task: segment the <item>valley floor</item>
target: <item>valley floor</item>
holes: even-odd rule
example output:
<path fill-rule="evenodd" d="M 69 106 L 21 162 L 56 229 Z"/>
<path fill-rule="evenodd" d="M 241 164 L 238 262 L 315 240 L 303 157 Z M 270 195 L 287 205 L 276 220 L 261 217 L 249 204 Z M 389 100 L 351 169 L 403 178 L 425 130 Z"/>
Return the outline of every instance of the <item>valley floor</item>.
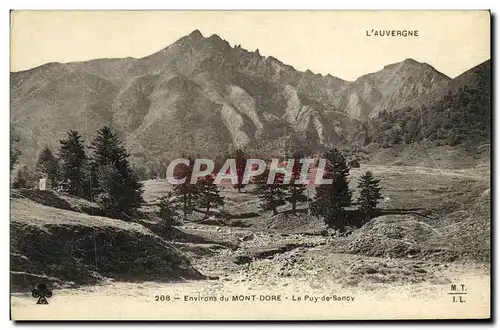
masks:
<path fill-rule="evenodd" d="M 55 289 L 48 305 L 36 305 L 36 299 L 26 292 L 11 293 L 11 317 L 16 320 L 41 319 L 144 319 L 153 320 L 210 319 L 328 319 L 399 319 L 488 318 L 490 314 L 490 263 L 476 261 L 489 252 L 489 196 L 484 192 L 490 187 L 488 166 L 467 170 L 441 170 L 413 167 L 363 166 L 352 171 L 353 185 L 362 172 L 369 169 L 381 180 L 385 195 L 384 209 L 428 210 L 429 218 L 411 214 L 391 221 L 379 220 L 370 228 L 363 227 L 347 238 L 317 234 L 318 226 L 287 228 L 287 221 L 297 221 L 293 218 L 256 215 L 256 197 L 249 193 L 238 194 L 231 188 L 224 190 L 230 212 L 242 214 L 242 218 L 226 223 L 199 221 L 187 222 L 177 229 L 183 234 L 171 243 L 189 257 L 193 266 L 210 279 L 166 283 L 105 281 L 99 285 L 84 286 L 68 289 Z M 162 182 L 146 183 L 147 198 L 151 201 L 164 192 Z M 398 257 L 389 254 L 409 245 L 420 248 L 416 254 L 410 248 Z M 371 247 L 380 247 L 382 257 L 369 256 L 379 251 Z M 467 258 L 456 258 L 468 252 Z"/>
<path fill-rule="evenodd" d="M 191 246 L 187 243 L 177 243 L 178 247 L 187 252 L 192 251 L 194 267 L 213 279 L 170 283 L 144 282 L 136 283 L 108 281 L 100 285 L 56 290 L 47 305 L 37 305 L 36 300 L 28 294 L 16 293 L 12 294 L 11 311 L 13 319 L 145 319 L 149 320 L 202 319 L 388 319 L 488 318 L 490 314 L 490 285 L 489 264 L 440 263 L 417 260 L 367 257 L 356 255 L 334 253 L 328 243 L 329 237 L 297 235 L 282 236 L 278 234 L 271 237 L 263 232 L 253 232 L 253 238 L 236 250 L 217 248 L 212 245 Z M 248 233 L 236 228 L 221 228 L 214 226 L 192 225 L 186 228 L 192 232 L 223 230 L 226 236 Z M 238 264 L 234 260 L 243 255 L 253 256 L 253 262 Z M 453 283 L 459 291 L 464 284 L 467 295 L 450 295 Z M 221 297 L 226 297 L 229 301 L 221 301 Z"/>

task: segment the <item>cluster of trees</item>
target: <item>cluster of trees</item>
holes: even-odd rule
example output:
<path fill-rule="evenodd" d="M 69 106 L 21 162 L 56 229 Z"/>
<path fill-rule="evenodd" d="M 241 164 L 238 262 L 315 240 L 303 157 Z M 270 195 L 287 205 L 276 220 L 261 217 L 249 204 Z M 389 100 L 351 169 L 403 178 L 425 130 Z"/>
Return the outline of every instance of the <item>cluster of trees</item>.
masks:
<path fill-rule="evenodd" d="M 210 209 L 224 206 L 224 198 L 220 195 L 220 191 L 218 186 L 214 184 L 214 177 L 210 175 L 200 178 L 195 182 L 191 183 L 194 162 L 192 158 L 188 157 L 183 157 L 189 159 L 189 166 L 182 164 L 178 165 L 174 174 L 175 179 L 181 179 L 185 178 L 184 182 L 174 186 L 173 190 L 159 199 L 158 206 L 158 214 L 160 218 L 164 220 L 165 227 L 169 227 L 176 223 L 181 213 L 184 219 L 195 210 L 205 212 L 208 216 Z"/>
<path fill-rule="evenodd" d="M 490 141 L 491 121 L 489 88 L 483 83 L 474 88 L 468 87 L 462 87 L 455 95 L 450 92 L 438 101 L 428 106 L 424 105 L 418 108 L 408 108 L 397 111 L 380 113 L 379 117 L 370 124 L 368 142 L 377 142 L 384 146 L 389 146 L 404 143 L 408 144 L 424 140 L 433 141 L 437 144 L 442 145 L 446 144 L 452 146 L 467 142 L 480 143 Z"/>
<path fill-rule="evenodd" d="M 69 194 L 97 202 L 107 215 L 111 217 L 127 219 L 134 216 L 143 201 L 142 194 L 142 185 L 128 160 L 129 155 L 121 142 L 108 126 L 104 127 L 97 131 L 95 138 L 91 141 L 89 154 L 80 133 L 75 130 L 70 130 L 65 139 L 61 140 L 56 154 L 48 147 L 44 148 L 38 158 L 34 170 L 25 167 L 19 171 L 13 184 L 14 188 L 24 188 L 34 183 L 29 180 L 45 177 L 55 189 L 62 189 Z M 11 165 L 16 163 L 12 161 L 12 151 L 11 154 Z"/>
<path fill-rule="evenodd" d="M 308 206 L 313 214 L 323 218 L 327 225 L 342 232 L 347 228 L 347 208 L 354 205 L 348 179 L 350 169 L 345 158 L 339 150 L 331 149 L 321 157 L 326 160 L 323 178 L 333 180 L 332 184 L 318 185 L 315 190 L 315 194 Z M 184 183 L 175 185 L 172 192 L 162 197 L 158 202 L 159 209 L 158 214 L 165 222 L 166 227 L 174 224 L 181 214 L 184 218 L 195 210 L 208 214 L 210 208 L 224 207 L 224 199 L 220 194 L 218 186 L 213 184 L 214 177 L 210 175 L 199 179 L 195 183 L 191 183 L 193 160 L 187 157 L 190 161 L 190 166 L 180 165 L 174 175 L 177 179 L 186 178 Z M 300 177 L 302 169 L 299 155 L 295 154 L 293 158 L 295 159 L 289 183 L 284 183 L 284 174 L 277 172 L 274 178 L 269 178 L 269 168 L 254 178 L 252 182 L 255 186 L 253 193 L 259 197 L 261 212 L 271 211 L 274 215 L 278 214 L 278 208 L 289 203 L 291 207 L 290 213 L 298 212 L 297 206 L 307 201 L 306 184 L 297 183 Z M 358 212 L 362 217 L 362 224 L 372 218 L 378 201 L 382 198 L 381 192 L 380 181 L 374 178 L 373 174 L 368 171 L 360 179 L 358 186 L 359 195 L 356 201 Z M 247 157 L 241 150 L 237 150 L 235 155 L 237 172 L 237 182 L 233 187 L 239 191 L 245 186 L 242 180 Z"/>
<path fill-rule="evenodd" d="M 323 179 L 331 179 L 333 184 L 324 184 L 316 186 L 314 196 L 308 206 L 313 214 L 322 218 L 329 227 L 334 228 L 342 232 L 346 230 L 347 220 L 346 208 L 353 205 L 352 196 L 348 179 L 350 169 L 345 158 L 339 150 L 335 148 L 323 154 L 321 159 L 325 159 L 325 165 Z M 255 191 L 259 197 L 262 211 L 272 211 L 275 215 L 279 206 L 290 204 L 292 213 L 297 212 L 297 204 L 306 202 L 308 198 L 305 194 L 307 188 L 305 184 L 296 184 L 303 169 L 296 154 L 290 182 L 284 185 L 284 175 L 278 172 L 270 185 L 268 181 L 269 170 L 267 170 L 261 175 L 256 177 L 254 181 L 257 187 Z M 368 171 L 360 178 L 358 185 L 359 196 L 356 201 L 358 211 L 363 218 L 362 224 L 366 222 L 372 218 L 378 201 L 382 198 L 380 180 L 374 178 L 373 174 Z"/>
<path fill-rule="evenodd" d="M 69 194 L 97 202 L 108 216 L 126 219 L 135 216 L 143 201 L 142 195 L 143 191 L 136 169 L 128 162 L 129 155 L 123 145 L 109 127 L 105 126 L 99 130 L 87 149 L 80 134 L 74 130 L 69 131 L 66 138 L 60 141 L 60 147 L 55 155 L 49 147 L 44 148 L 40 154 L 34 170 L 25 169 L 18 172 L 13 188 L 21 188 L 26 186 L 30 175 L 38 178 L 45 177 L 55 187 L 63 188 Z M 172 226 L 181 215 L 184 219 L 195 210 L 208 214 L 211 209 L 223 207 L 225 202 L 220 193 L 219 186 L 214 184 L 214 175 L 208 175 L 191 184 L 194 162 L 192 158 L 184 157 L 190 160 L 189 165 L 177 165 L 174 175 L 177 179 L 185 178 L 184 183 L 175 185 L 170 193 L 159 199 L 158 206 L 158 215 L 164 220 L 167 227 Z M 352 205 L 352 192 L 349 188 L 348 176 L 350 169 L 341 152 L 334 148 L 322 155 L 325 165 L 324 179 L 331 179 L 333 183 L 316 186 L 314 197 L 308 206 L 314 215 L 322 217 L 329 226 L 344 232 L 346 226 L 346 208 Z M 269 168 L 252 180 L 255 185 L 254 193 L 259 196 L 261 211 L 271 211 L 276 215 L 280 206 L 290 204 L 292 213 L 298 211 L 297 206 L 308 200 L 306 184 L 297 183 L 302 173 L 301 156 L 297 151 L 291 158 L 295 159 L 289 183 L 284 184 L 284 174 L 278 172 L 274 178 L 269 179 Z M 358 209 L 363 215 L 365 221 L 369 220 L 372 216 L 378 200 L 382 198 L 379 183 L 369 171 L 362 176 L 358 186 L 359 194 L 357 201 Z M 243 176 L 248 157 L 242 150 L 235 150 L 233 157 L 236 161 L 237 182 L 233 186 L 240 193 L 244 187 Z M 11 168 L 17 161 L 21 153 L 15 148 L 11 153 Z"/>
<path fill-rule="evenodd" d="M 322 158 L 326 160 L 325 167 L 324 179 L 331 179 L 334 183 L 320 185 L 316 187 L 315 196 L 311 205 L 311 210 L 314 215 L 322 217 L 327 225 L 340 231 L 344 232 L 348 224 L 346 208 L 353 204 L 352 197 L 352 192 L 349 187 L 349 183 L 348 178 L 350 169 L 345 158 L 338 149 L 331 149 L 324 154 Z M 380 181 L 374 178 L 372 173 L 368 171 L 359 179 L 358 188 L 359 195 L 357 199 L 358 210 L 363 217 L 362 224 L 371 219 L 378 201 L 382 198 L 381 192 Z"/>
<path fill-rule="evenodd" d="M 294 157 L 294 165 L 289 183 L 284 183 L 284 175 L 281 173 L 277 173 L 274 178 L 271 179 L 271 183 L 268 183 L 269 173 L 269 169 L 267 169 L 260 175 L 256 177 L 253 182 L 257 185 L 254 192 L 259 196 L 262 211 L 272 211 L 275 216 L 278 212 L 277 208 L 283 205 L 290 204 L 292 213 L 297 212 L 297 204 L 307 200 L 305 193 L 307 188 L 305 184 L 297 183 L 294 183 L 300 179 L 301 167 L 298 157 Z"/>

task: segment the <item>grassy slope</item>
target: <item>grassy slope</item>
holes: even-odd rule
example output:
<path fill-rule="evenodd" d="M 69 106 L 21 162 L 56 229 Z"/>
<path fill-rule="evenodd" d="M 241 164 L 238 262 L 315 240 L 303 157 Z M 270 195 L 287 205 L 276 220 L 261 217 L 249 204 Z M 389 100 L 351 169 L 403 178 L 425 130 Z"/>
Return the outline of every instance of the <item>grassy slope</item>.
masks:
<path fill-rule="evenodd" d="M 11 258 L 12 286 L 17 287 L 27 287 L 43 278 L 62 284 L 81 284 L 97 282 L 102 276 L 126 280 L 151 279 L 168 281 L 183 278 L 204 278 L 201 274 L 192 267 L 188 259 L 177 249 L 141 225 L 108 218 L 89 215 L 42 205 L 27 199 L 11 198 Z"/>

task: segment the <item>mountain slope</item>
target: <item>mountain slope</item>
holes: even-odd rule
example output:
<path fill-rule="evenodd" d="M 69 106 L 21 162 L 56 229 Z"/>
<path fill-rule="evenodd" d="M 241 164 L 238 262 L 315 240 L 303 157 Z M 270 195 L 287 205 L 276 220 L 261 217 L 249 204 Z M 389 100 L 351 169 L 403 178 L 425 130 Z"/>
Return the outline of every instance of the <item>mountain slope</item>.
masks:
<path fill-rule="evenodd" d="M 416 105 L 403 108 L 393 112 L 382 112 L 379 117 L 370 123 L 370 138 L 373 142 L 377 142 L 387 146 L 404 143 L 408 144 L 423 141 L 433 142 L 434 144 L 455 146 L 461 144 L 474 149 L 483 144 L 489 144 L 491 139 L 490 133 L 491 127 L 491 62 L 488 60 L 469 70 L 447 83 L 445 91 L 435 98 L 423 98 Z"/>
<path fill-rule="evenodd" d="M 488 98 L 490 93 L 491 73 L 491 60 L 488 60 L 468 70 L 450 81 L 447 87 L 451 90 L 452 93 L 456 93 L 460 91 L 460 89 L 466 87 L 476 89 L 484 89 L 484 91 L 488 93 Z"/>
<path fill-rule="evenodd" d="M 27 71 L 11 73 L 11 123 L 13 133 L 19 135 L 23 163 L 32 164 L 40 150 L 46 145 L 56 147 L 68 129 L 78 129 L 88 142 L 97 129 L 105 124 L 110 125 L 125 142 L 136 163 L 148 163 L 177 156 L 181 153 L 219 155 L 237 147 L 244 147 L 248 152 L 267 155 L 282 153 L 285 145 L 292 140 L 309 148 L 316 149 L 363 140 L 362 121 L 375 116 L 382 110 L 389 111 L 406 106 L 417 98 L 440 90 L 449 79 L 428 65 L 409 60 L 387 66 L 382 70 L 350 82 L 331 76 L 298 71 L 274 58 L 261 56 L 258 51 L 250 52 L 238 46 L 234 47 L 216 35 L 206 38 L 197 30 L 158 52 L 143 58 L 103 59 L 74 63 L 50 63 Z"/>
<path fill-rule="evenodd" d="M 402 108 L 412 103 L 415 99 L 433 93 L 438 93 L 443 91 L 450 78 L 439 72 L 429 65 L 425 63 L 420 63 L 411 59 L 407 59 L 402 62 L 392 64 L 384 67 L 381 71 L 363 76 L 356 80 L 350 87 L 349 101 L 355 96 L 354 100 L 359 100 L 364 103 L 358 117 L 365 118 L 372 117 L 377 117 L 381 111 L 390 111 Z M 352 102 L 348 102 L 346 106 L 346 112 L 351 113 L 359 111 L 360 107 L 352 106 Z"/>

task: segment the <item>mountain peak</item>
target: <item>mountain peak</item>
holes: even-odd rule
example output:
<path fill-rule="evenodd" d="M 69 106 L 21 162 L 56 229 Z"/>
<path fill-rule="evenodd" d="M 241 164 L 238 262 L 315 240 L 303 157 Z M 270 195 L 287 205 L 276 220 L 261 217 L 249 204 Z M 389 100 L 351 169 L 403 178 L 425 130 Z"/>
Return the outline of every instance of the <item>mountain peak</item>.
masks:
<path fill-rule="evenodd" d="M 204 37 L 201 32 L 197 29 L 193 31 L 188 35 L 188 37 L 196 39 L 200 39 L 204 38 Z"/>
<path fill-rule="evenodd" d="M 408 58 L 401 62 L 400 63 L 400 67 L 403 68 L 411 70 L 416 70 L 423 71 L 428 73 L 432 72 L 439 75 L 442 79 L 450 80 L 451 78 L 439 71 L 431 65 L 425 62 L 419 62 L 411 58 Z"/>
<path fill-rule="evenodd" d="M 224 50 L 229 50 L 231 47 L 227 41 L 223 39 L 218 35 L 216 34 L 212 34 L 209 38 L 205 39 L 208 41 L 212 44 Z"/>
<path fill-rule="evenodd" d="M 230 47 L 229 43 L 220 37 L 216 34 L 213 34 L 209 37 L 204 37 L 202 33 L 197 29 L 188 34 L 180 39 L 175 43 L 183 44 L 196 45 L 201 43 L 206 45 L 209 44 L 216 47 L 221 49 L 226 50 Z"/>
<path fill-rule="evenodd" d="M 220 43 L 220 42 L 224 42 L 224 38 L 223 40 L 219 35 L 215 34 L 213 34 L 207 39 L 209 40 Z"/>
<path fill-rule="evenodd" d="M 437 70 L 431 65 L 425 62 L 420 62 L 411 58 L 407 58 L 402 61 L 390 64 L 384 66 L 383 70 L 376 72 L 361 77 L 359 78 L 363 78 L 367 76 L 371 76 L 375 74 L 379 74 L 383 72 L 405 72 L 407 71 L 415 73 L 418 72 L 434 72 L 445 78 L 449 80 L 450 78 L 445 75 Z"/>
<path fill-rule="evenodd" d="M 424 62 L 419 62 L 414 59 L 410 58 L 407 58 L 402 61 L 389 64 L 384 66 L 384 69 L 388 68 L 389 69 L 395 69 L 403 67 L 416 67 L 428 65 Z"/>
<path fill-rule="evenodd" d="M 411 58 L 407 58 L 401 63 L 410 64 L 424 64 L 422 63 L 421 63 Z"/>
<path fill-rule="evenodd" d="M 190 44 L 197 43 L 203 40 L 205 40 L 205 38 L 202 34 L 198 29 L 196 29 L 189 34 L 184 36 L 177 40 L 174 44 Z"/>

